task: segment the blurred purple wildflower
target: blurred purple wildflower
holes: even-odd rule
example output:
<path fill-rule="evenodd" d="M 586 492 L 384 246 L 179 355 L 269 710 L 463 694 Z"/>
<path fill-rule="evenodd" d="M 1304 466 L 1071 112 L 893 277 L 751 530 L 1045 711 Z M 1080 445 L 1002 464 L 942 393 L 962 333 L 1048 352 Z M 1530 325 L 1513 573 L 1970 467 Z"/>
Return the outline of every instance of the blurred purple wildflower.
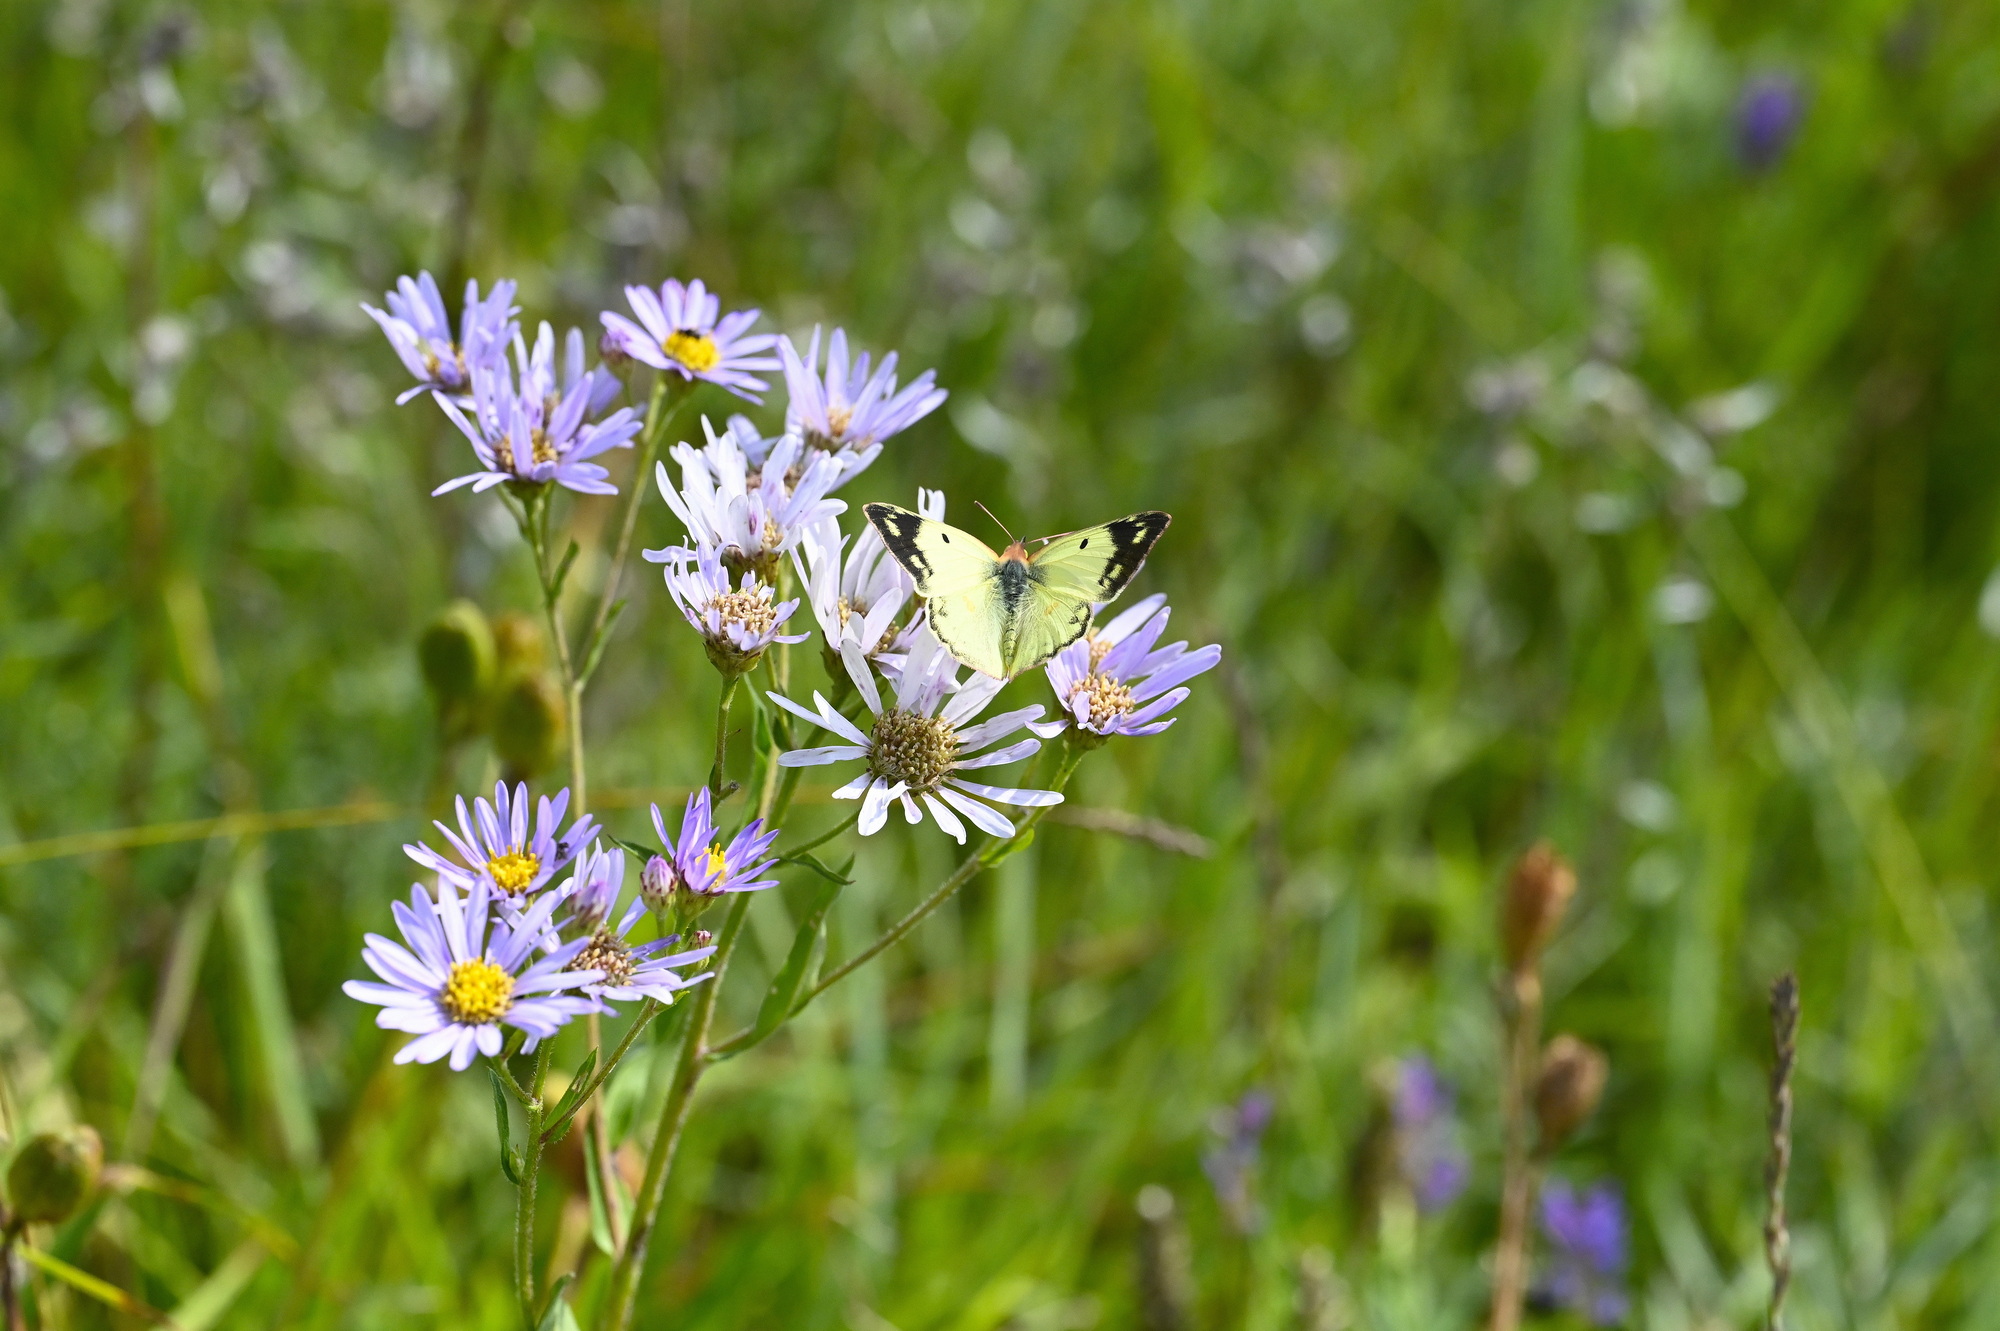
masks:
<path fill-rule="evenodd" d="M 753 373 L 780 369 L 780 361 L 766 353 L 777 341 L 775 334 L 748 335 L 761 314 L 756 308 L 722 315 L 719 301 L 698 279 L 686 284 L 670 278 L 657 291 L 636 285 L 625 288 L 628 301 L 638 321 L 608 310 L 600 316 L 606 332 L 600 344 L 607 354 L 621 353 L 660 370 L 676 372 L 687 380 L 699 379 L 718 385 L 750 401 L 759 402 L 768 384 Z"/>
<path fill-rule="evenodd" d="M 469 389 L 472 368 L 504 354 L 505 346 L 515 334 L 513 301 L 516 285 L 512 280 L 498 282 L 483 301 L 476 280 L 467 282 L 459 338 L 453 339 L 448 315 L 435 280 L 426 270 L 414 278 L 400 276 L 395 290 L 385 294 L 386 312 L 363 302 L 362 308 L 377 322 L 407 369 L 419 382 L 396 398 L 399 405 L 426 391 L 464 395 Z"/>
<path fill-rule="evenodd" d="M 1219 1140 L 1203 1157 L 1202 1164 L 1224 1212 L 1239 1233 L 1251 1234 L 1262 1228 L 1263 1216 L 1254 1196 L 1255 1170 L 1260 1157 L 1261 1139 L 1274 1114 L 1275 1101 L 1269 1093 L 1259 1088 L 1250 1090 L 1234 1105 L 1217 1110 L 1209 1126 Z"/>
<path fill-rule="evenodd" d="M 1459 1140 L 1452 1092 L 1429 1059 L 1420 1054 L 1406 1057 L 1397 1064 L 1391 1106 L 1399 1168 L 1421 1211 L 1432 1212 L 1443 1209 L 1458 1197 L 1469 1181 L 1469 1160 Z"/>
<path fill-rule="evenodd" d="M 1557 1179 L 1545 1186 L 1541 1201 L 1541 1225 L 1551 1249 L 1539 1294 L 1551 1304 L 1576 1311 L 1598 1326 L 1616 1326 L 1625 1320 L 1630 1309 L 1625 1280 L 1629 1259 L 1627 1223 L 1622 1197 L 1615 1184 L 1601 1183 L 1581 1191 Z"/>
<path fill-rule="evenodd" d="M 1735 114 L 1735 137 L 1739 160 L 1752 172 L 1769 170 L 1781 160 L 1795 138 L 1804 113 L 1805 97 L 1798 80 L 1789 74 L 1769 72 L 1752 77 L 1745 85 L 1737 103 Z"/>

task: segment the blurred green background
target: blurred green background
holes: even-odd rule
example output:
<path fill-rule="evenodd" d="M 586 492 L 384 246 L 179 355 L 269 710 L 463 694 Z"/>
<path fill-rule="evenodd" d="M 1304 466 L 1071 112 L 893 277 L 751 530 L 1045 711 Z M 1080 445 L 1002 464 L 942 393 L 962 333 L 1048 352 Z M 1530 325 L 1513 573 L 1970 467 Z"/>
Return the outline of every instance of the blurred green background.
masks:
<path fill-rule="evenodd" d="M 47 1243 L 193 1326 L 509 1327 L 511 1189 L 498 1174 L 485 1080 L 381 1063 L 387 1038 L 337 989 L 413 874 L 401 851 L 437 781 L 491 785 L 492 756 L 472 745 L 444 772 L 414 642 L 455 595 L 499 613 L 534 609 L 529 565 L 496 498 L 426 495 L 468 452 L 429 404 L 391 405 L 405 377 L 359 306 L 414 269 L 520 279 L 525 317 L 594 328 L 625 282 L 696 276 L 795 335 L 824 320 L 939 376 L 953 397 L 843 495 L 904 501 L 922 483 L 1048 532 L 1147 506 L 1176 516 L 1138 590 L 1172 594 L 1175 634 L 1226 648 L 1167 736 L 1117 743 L 1084 766 L 1072 807 L 1162 820 L 1150 840 L 1061 824 L 770 1043 L 705 1082 L 646 1290 L 642 1324 L 1048 1331 L 1141 1325 L 1139 1188 L 1168 1187 L 1188 1241 L 1201 1327 L 1466 1327 L 1482 1315 L 1498 1185 L 1495 898 L 1512 856 L 1544 834 L 1577 859 L 1583 888 L 1549 960 L 1549 1021 L 1610 1053 L 1605 1106 L 1554 1173 L 1619 1185 L 1631 1214 L 1634 1325 L 1740 1327 L 1760 1318 L 1766 985 L 1796 966 L 1802 987 L 1795 1327 L 1986 1327 L 2000 1322 L 2000 1021 L 1994 1005 L 1994 731 L 1999 721 L 2000 9 L 1952 0 L 1829 0 L 1823 4 L 1073 0 L 1020 3 L 125 3 L 0 5 L 0 1056 L 7 1132 L 88 1120 L 131 1169 L 93 1218 Z M 648 565 L 591 698 L 592 787 L 615 830 L 638 836 L 643 793 L 701 780 L 714 677 Z M 1453 1206 L 1415 1219 L 1359 1195 L 1380 1067 L 1421 1052 L 1455 1087 L 1473 1183 Z M 941 835 L 893 822 L 835 914 L 836 946 L 901 913 L 950 861 Z M 1258 1087 L 1275 1098 L 1245 1226 L 1209 1186 L 1215 1111 Z M 784 892 L 757 902 L 731 1008 L 790 940 Z M 241 814 L 209 840 L 168 826 L 147 846 L 37 842 Z M 353 825 L 273 829 L 256 813 L 337 807 Z M 646 545 L 679 533 L 657 501 L 640 516 Z M 542 1232 L 582 1243 L 558 1196 Z M 64 1325 L 108 1324 L 72 1297 Z M 612 509 L 566 509 L 588 535 Z"/>

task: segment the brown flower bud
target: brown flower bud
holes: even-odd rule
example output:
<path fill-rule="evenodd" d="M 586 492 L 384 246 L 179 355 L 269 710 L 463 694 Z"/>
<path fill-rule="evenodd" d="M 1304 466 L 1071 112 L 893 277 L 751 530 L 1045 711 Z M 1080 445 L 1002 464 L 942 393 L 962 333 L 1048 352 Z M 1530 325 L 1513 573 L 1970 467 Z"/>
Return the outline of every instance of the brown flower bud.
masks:
<path fill-rule="evenodd" d="M 1534 1093 L 1535 1107 L 1540 1129 L 1541 1149 L 1545 1154 L 1561 1147 L 1597 1109 L 1608 1077 L 1608 1059 L 1602 1051 L 1570 1035 L 1562 1033 L 1551 1040 L 1544 1051 Z"/>
<path fill-rule="evenodd" d="M 1502 957 L 1510 971 L 1519 974 L 1533 970 L 1542 951 L 1558 927 L 1576 887 L 1575 869 L 1545 840 L 1530 847 L 1516 863 L 1508 883 L 1500 923 Z"/>
<path fill-rule="evenodd" d="M 44 1132 L 29 1139 L 20 1149 L 7 1172 L 7 1192 L 14 1218 L 25 1223 L 58 1223 L 72 1215 L 97 1185 L 103 1161 L 103 1146 L 97 1131 L 85 1124 L 59 1132 Z"/>

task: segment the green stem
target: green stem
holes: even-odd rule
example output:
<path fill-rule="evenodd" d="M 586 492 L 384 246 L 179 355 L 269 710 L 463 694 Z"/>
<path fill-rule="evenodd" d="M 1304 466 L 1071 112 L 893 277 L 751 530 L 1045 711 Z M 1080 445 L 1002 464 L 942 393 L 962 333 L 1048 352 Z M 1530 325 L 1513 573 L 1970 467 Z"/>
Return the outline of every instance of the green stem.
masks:
<path fill-rule="evenodd" d="M 542 1096 L 550 1061 L 552 1045 L 545 1039 L 537 1050 L 533 1086 L 524 1101 L 527 1119 L 527 1136 L 520 1185 L 517 1191 L 517 1212 L 515 1232 L 515 1254 L 517 1290 L 525 1325 L 532 1331 L 536 1324 L 538 1311 L 537 1284 L 534 1267 L 534 1224 L 538 1174 L 543 1148 L 542 1140 L 544 1104 Z"/>
<path fill-rule="evenodd" d="M 716 718 L 713 765 L 708 783 L 712 807 L 719 804 L 722 798 L 728 735 L 728 719 L 732 700 L 741 676 L 734 674 L 724 674 L 721 687 Z"/>
<path fill-rule="evenodd" d="M 658 375 L 649 401 L 645 425 L 641 433 L 638 460 L 632 477 L 632 492 L 628 498 L 618 538 L 590 630 L 584 640 L 587 653 L 595 650 L 598 637 L 605 631 L 616 597 L 635 531 L 638 514 L 648 481 L 648 474 L 666 429 L 678 415 L 691 393 L 691 384 L 683 385 L 677 376 L 664 372 Z"/>
<path fill-rule="evenodd" d="M 562 678 L 568 721 L 572 811 L 579 816 L 587 809 L 587 788 L 581 706 L 583 689 L 576 673 L 568 638 L 559 609 L 557 591 L 548 558 L 548 532 L 552 502 L 552 488 L 547 486 L 523 500 L 518 516 L 522 530 L 531 547 L 546 618 L 555 647 Z"/>
<path fill-rule="evenodd" d="M 648 998 L 637 1017 L 608 1058 L 599 1065 L 587 1083 L 584 1093 L 576 1098 L 575 1106 L 565 1115 L 548 1123 L 543 1130 L 544 1144 L 552 1142 L 581 1108 L 596 1094 L 635 1042 L 638 1036 L 664 1008 L 658 1001 Z"/>
<path fill-rule="evenodd" d="M 712 1056 L 705 1046 L 724 974 L 743 927 L 749 894 L 735 894 L 719 941 L 712 978 L 700 988 L 647 1162 L 647 1168 L 634 1204 L 631 1228 L 615 1264 L 598 1323 L 600 1331 L 627 1331 L 631 1324 L 637 1292 L 673 1162 L 699 1077 Z"/>
<path fill-rule="evenodd" d="M 859 817 L 860 811 L 858 807 L 855 812 L 827 832 L 801 845 L 779 851 L 781 857 L 796 857 L 814 849 L 838 836 L 855 825 Z"/>
<path fill-rule="evenodd" d="M 902 939 L 980 871 L 1021 846 L 1053 805 L 1031 809 L 1012 837 L 991 842 L 967 856 L 933 892 L 862 951 L 823 977 L 799 999 L 785 1019 L 795 1016 L 824 991 Z M 711 1058 L 724 1058 L 750 1046 L 757 1038 L 754 1028 L 746 1028 L 709 1050 Z M 1051 787 L 1059 793 L 1065 788 L 1086 750 L 1068 745 Z"/>

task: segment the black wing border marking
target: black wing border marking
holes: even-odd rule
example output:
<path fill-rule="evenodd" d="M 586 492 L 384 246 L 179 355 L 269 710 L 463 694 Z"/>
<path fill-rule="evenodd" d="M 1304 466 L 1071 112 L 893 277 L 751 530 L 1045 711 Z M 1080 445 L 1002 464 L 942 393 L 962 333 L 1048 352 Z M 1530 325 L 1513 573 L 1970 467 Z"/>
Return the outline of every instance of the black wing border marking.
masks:
<path fill-rule="evenodd" d="M 1158 511 L 1143 511 L 1105 524 L 1113 542 L 1113 552 L 1099 581 L 1100 599 L 1107 601 L 1119 595 L 1141 569 L 1152 548 L 1171 523 L 1171 515 Z"/>
<path fill-rule="evenodd" d="M 863 506 L 864 515 L 881 537 L 888 551 L 908 573 L 920 583 L 927 581 L 935 571 L 915 540 L 924 520 L 920 514 L 887 503 L 871 502 Z"/>

